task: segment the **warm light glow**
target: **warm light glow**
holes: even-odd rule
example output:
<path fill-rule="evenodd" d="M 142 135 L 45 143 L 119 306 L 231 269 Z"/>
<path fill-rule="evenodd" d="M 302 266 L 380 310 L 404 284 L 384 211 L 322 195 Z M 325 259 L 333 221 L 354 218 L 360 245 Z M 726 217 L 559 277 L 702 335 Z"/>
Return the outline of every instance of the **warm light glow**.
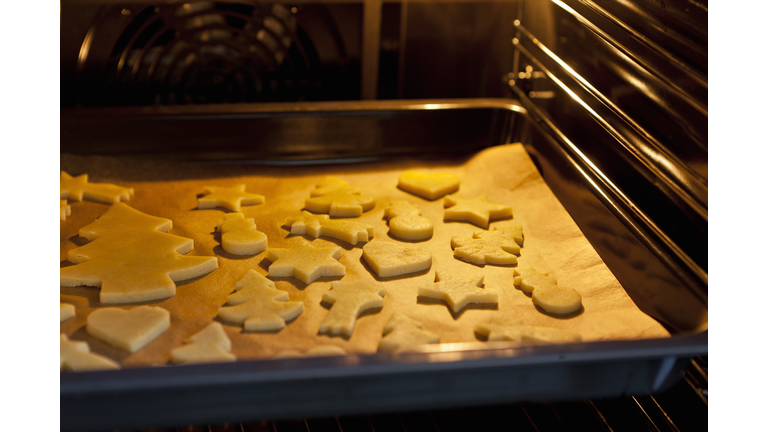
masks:
<path fill-rule="evenodd" d="M 438 109 L 440 108 L 440 104 L 427 104 L 423 107 L 426 109 Z"/>

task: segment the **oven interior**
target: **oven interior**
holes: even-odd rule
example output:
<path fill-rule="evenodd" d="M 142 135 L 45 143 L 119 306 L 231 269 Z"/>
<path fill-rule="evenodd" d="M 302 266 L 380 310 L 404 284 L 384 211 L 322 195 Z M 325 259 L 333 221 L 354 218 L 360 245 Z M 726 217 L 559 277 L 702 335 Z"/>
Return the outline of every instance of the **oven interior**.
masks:
<path fill-rule="evenodd" d="M 640 309 L 664 324 L 674 335 L 697 338 L 675 357 L 675 377 L 664 391 L 591 399 L 531 401 L 381 413 L 317 414 L 296 421 L 278 417 L 253 422 L 210 416 L 215 425 L 178 430 L 494 430 L 514 426 L 531 430 L 563 430 L 585 421 L 597 430 L 698 430 L 707 420 L 707 358 L 706 347 L 708 272 L 707 239 L 707 3 L 698 0 L 613 2 L 590 0 L 479 2 L 250 2 L 137 2 L 61 1 L 61 153 L 209 160 L 258 160 L 262 163 L 318 163 L 422 155 L 436 151 L 422 138 L 440 136 L 440 151 L 472 151 L 509 142 L 523 142 L 547 182 Z M 214 153 L 203 150 L 213 130 L 221 144 Z M 292 148 L 285 143 L 298 138 L 310 147 Z M 67 428 L 94 427 L 74 419 Z M 246 142 L 253 130 L 271 131 Z M 378 145 L 362 149 L 359 136 Z"/>

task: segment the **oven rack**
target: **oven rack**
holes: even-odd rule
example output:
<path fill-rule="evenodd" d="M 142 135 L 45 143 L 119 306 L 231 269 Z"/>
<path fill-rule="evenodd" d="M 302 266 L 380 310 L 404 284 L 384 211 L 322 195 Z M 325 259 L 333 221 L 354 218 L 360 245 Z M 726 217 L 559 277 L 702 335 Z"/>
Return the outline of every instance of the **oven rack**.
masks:
<path fill-rule="evenodd" d="M 626 432 L 636 431 L 679 432 L 707 430 L 707 357 L 694 357 L 690 362 L 684 378 L 668 390 L 655 395 L 621 397 L 605 399 L 584 399 L 572 401 L 548 403 L 523 402 L 511 404 L 465 407 L 437 410 L 314 418 L 288 419 L 243 423 L 185 426 L 170 428 L 145 430 L 140 432 L 411 432 L 416 431 L 439 432 L 492 432 L 505 430 L 549 432 L 575 430 Z"/>

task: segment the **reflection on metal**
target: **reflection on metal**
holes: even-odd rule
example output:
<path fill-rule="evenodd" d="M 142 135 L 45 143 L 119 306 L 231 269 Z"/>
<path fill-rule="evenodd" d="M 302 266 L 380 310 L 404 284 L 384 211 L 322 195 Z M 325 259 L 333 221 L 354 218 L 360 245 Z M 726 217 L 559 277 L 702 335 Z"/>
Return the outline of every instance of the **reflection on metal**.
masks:
<path fill-rule="evenodd" d="M 516 27 L 530 40 L 549 58 L 554 61 L 585 90 L 640 134 L 650 144 L 654 151 L 662 153 L 665 157 L 657 157 L 651 152 L 643 151 L 621 134 L 605 119 L 597 113 L 592 107 L 579 97 L 550 71 L 524 47 L 521 43 L 515 44 L 516 48 L 524 54 L 549 76 L 552 81 L 569 93 L 579 104 L 589 111 L 590 115 L 619 142 L 665 182 L 670 187 L 678 193 L 691 207 L 695 211 L 706 220 L 708 212 L 707 207 L 708 198 L 706 185 L 699 185 L 698 175 L 670 153 L 642 127 L 566 63 L 547 47 L 541 43 L 526 29 L 521 24 Z M 670 177 L 669 172 L 676 173 L 678 177 Z M 663 165 L 666 169 L 660 169 L 659 165 Z M 682 182 L 686 187 L 682 187 L 678 182 Z"/>
<path fill-rule="evenodd" d="M 589 0 L 584 3 L 601 15 L 610 20 L 613 24 L 617 25 L 637 39 L 641 41 L 679 69 L 683 71 L 692 79 L 705 88 L 707 88 L 708 84 L 706 78 L 672 55 L 652 41 L 614 17 L 606 11 Z M 623 45 L 560 0 L 553 0 L 554 3 L 572 15 L 593 32 L 613 46 L 623 54 L 639 64 L 643 65 L 648 70 L 654 70 L 643 58 L 633 53 Z M 681 88 L 662 74 L 658 74 L 655 76 L 672 91 L 685 100 L 693 107 L 698 110 L 704 115 L 708 115 L 707 106 L 692 98 Z M 631 5 L 631 1 L 626 3 Z"/>
<path fill-rule="evenodd" d="M 631 225 L 631 229 L 641 241 L 674 271 L 683 280 L 687 280 L 690 286 L 698 286 L 702 283 L 708 285 L 708 274 L 674 242 L 619 188 L 566 136 L 555 125 L 548 116 L 537 107 L 518 86 L 510 87 L 523 104 L 528 112 L 537 122 L 546 126 L 551 136 L 555 137 L 558 143 L 568 149 L 568 153 L 573 155 L 581 162 L 573 164 L 592 185 L 592 190 L 600 194 L 603 202 L 607 203 L 614 212 L 625 215 L 627 211 L 633 216 L 624 215 L 624 220 Z M 689 269 L 698 280 L 694 281 L 685 273 L 680 271 L 679 266 L 670 260 L 668 256 L 652 238 L 645 233 L 649 231 Z M 550 78 L 586 109 L 592 111 L 589 107 L 580 100 L 576 94 L 553 75 L 549 74 Z M 706 293 L 695 291 L 703 302 L 707 302 Z M 637 225 L 634 220 L 642 221 L 643 227 Z M 585 171 L 582 166 L 588 168 L 589 172 Z M 522 48 L 521 52 L 526 53 Z"/>

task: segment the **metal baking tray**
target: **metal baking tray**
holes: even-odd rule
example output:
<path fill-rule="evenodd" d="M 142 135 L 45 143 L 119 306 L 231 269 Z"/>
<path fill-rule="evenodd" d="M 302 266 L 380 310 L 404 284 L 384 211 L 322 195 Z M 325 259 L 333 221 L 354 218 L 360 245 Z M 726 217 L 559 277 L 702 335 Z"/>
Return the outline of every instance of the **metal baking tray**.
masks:
<path fill-rule="evenodd" d="M 706 280 L 698 280 L 659 244 L 657 239 L 628 217 L 616 193 L 573 148 L 574 142 L 550 133 L 546 123 L 509 98 L 457 100 L 343 102 L 61 110 L 61 153 L 204 160 L 214 163 L 235 160 L 270 164 L 353 163 L 364 160 L 463 155 L 508 142 L 522 142 L 543 177 L 639 308 L 669 328 L 672 338 L 518 347 L 505 343 L 475 343 L 429 346 L 418 352 L 400 354 L 350 355 L 344 357 L 241 361 L 235 363 L 146 368 L 60 374 L 60 430 L 136 429 L 140 428 L 413 410 L 523 401 L 549 401 L 649 394 L 664 390 L 681 378 L 690 357 L 708 354 Z"/>

